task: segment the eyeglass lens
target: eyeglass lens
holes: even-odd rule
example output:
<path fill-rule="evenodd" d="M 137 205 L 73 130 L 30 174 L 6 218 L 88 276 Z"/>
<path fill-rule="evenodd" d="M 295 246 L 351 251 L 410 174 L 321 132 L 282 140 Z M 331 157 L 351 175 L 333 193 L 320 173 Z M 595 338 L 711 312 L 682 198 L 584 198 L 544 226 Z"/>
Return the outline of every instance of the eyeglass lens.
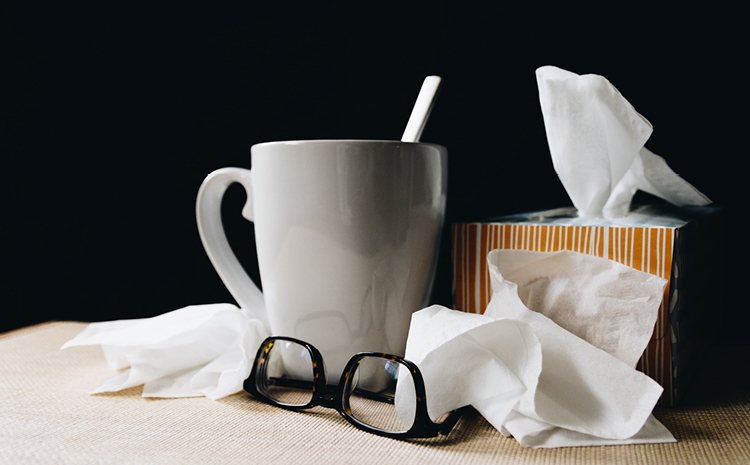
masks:
<path fill-rule="evenodd" d="M 267 356 L 268 357 L 265 368 L 265 376 L 256 380 L 258 390 L 273 400 L 291 406 L 304 406 L 311 402 L 313 397 L 313 365 L 310 353 L 305 347 L 293 342 L 291 341 L 275 341 Z"/>
<path fill-rule="evenodd" d="M 360 362 L 352 378 L 352 382 L 349 392 L 349 406 L 353 417 L 363 423 L 390 432 L 403 432 L 409 430 L 414 422 L 416 403 L 416 396 L 411 374 L 407 367 L 396 361 L 378 357 L 364 357 Z"/>

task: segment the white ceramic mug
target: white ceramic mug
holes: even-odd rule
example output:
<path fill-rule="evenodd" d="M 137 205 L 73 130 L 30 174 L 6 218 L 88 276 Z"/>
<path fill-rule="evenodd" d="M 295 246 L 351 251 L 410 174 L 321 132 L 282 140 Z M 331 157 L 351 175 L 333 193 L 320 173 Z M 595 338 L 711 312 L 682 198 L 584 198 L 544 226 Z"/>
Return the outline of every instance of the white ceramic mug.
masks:
<path fill-rule="evenodd" d="M 252 169 L 222 168 L 208 175 L 198 193 L 196 211 L 199 232 L 208 255 L 221 278 L 239 305 L 265 321 L 272 334 L 295 337 L 310 343 L 321 351 L 331 380 L 336 382 L 348 359 L 358 351 L 371 351 L 404 355 L 411 314 L 427 305 L 434 276 L 446 201 L 447 173 L 447 149 L 436 144 L 357 140 L 312 140 L 262 143 L 251 147 Z M 241 214 L 255 225 L 256 244 L 263 294 L 248 277 L 232 252 L 222 228 L 220 206 L 226 187 L 235 182 L 241 183 L 247 192 L 247 202 Z"/>

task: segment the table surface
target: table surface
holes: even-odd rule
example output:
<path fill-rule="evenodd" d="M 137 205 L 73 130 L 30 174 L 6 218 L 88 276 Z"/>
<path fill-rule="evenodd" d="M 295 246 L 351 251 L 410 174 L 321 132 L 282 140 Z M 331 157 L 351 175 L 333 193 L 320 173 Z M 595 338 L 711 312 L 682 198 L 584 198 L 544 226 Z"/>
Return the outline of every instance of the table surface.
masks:
<path fill-rule="evenodd" d="M 463 417 L 449 436 L 436 439 L 401 441 L 376 436 L 356 429 L 332 410 L 316 409 L 306 412 L 289 411 L 264 404 L 240 393 L 214 402 L 205 398 L 153 399 L 140 397 L 141 387 L 110 394 L 88 395 L 88 391 L 114 376 L 98 347 L 78 347 L 59 351 L 60 346 L 84 328 L 85 322 L 49 322 L 0 335 L 0 463 L 203 463 L 355 463 L 359 464 L 408 463 L 497 463 L 508 464 L 559 463 L 750 464 L 750 345 L 719 346 L 680 408 L 657 408 L 653 414 L 677 437 L 677 444 L 638 445 L 529 450 L 520 446 L 514 439 L 503 437 L 474 411 Z"/>

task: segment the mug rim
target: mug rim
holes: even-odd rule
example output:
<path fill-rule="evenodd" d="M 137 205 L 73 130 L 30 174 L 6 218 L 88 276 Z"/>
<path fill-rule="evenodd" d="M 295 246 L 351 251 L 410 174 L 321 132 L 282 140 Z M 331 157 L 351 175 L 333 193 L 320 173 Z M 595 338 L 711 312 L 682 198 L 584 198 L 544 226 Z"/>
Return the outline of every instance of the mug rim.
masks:
<path fill-rule="evenodd" d="M 375 144 L 396 145 L 400 144 L 407 145 L 415 145 L 432 146 L 447 151 L 446 147 L 440 144 L 425 142 L 413 142 L 393 140 L 361 139 L 313 139 L 305 140 L 300 140 L 270 141 L 253 144 L 250 149 L 261 146 L 284 145 L 292 145 L 332 143 L 353 143 L 369 145 Z"/>

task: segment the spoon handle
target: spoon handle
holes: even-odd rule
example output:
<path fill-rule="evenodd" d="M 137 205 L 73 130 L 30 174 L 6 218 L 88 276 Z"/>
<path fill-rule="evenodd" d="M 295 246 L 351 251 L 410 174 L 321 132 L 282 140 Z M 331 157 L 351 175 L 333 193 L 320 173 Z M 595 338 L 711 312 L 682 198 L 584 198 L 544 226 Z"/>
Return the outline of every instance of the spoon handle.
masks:
<path fill-rule="evenodd" d="M 424 81 L 401 140 L 404 142 L 418 142 L 433 106 L 436 94 L 442 79 L 438 76 L 427 76 Z"/>

